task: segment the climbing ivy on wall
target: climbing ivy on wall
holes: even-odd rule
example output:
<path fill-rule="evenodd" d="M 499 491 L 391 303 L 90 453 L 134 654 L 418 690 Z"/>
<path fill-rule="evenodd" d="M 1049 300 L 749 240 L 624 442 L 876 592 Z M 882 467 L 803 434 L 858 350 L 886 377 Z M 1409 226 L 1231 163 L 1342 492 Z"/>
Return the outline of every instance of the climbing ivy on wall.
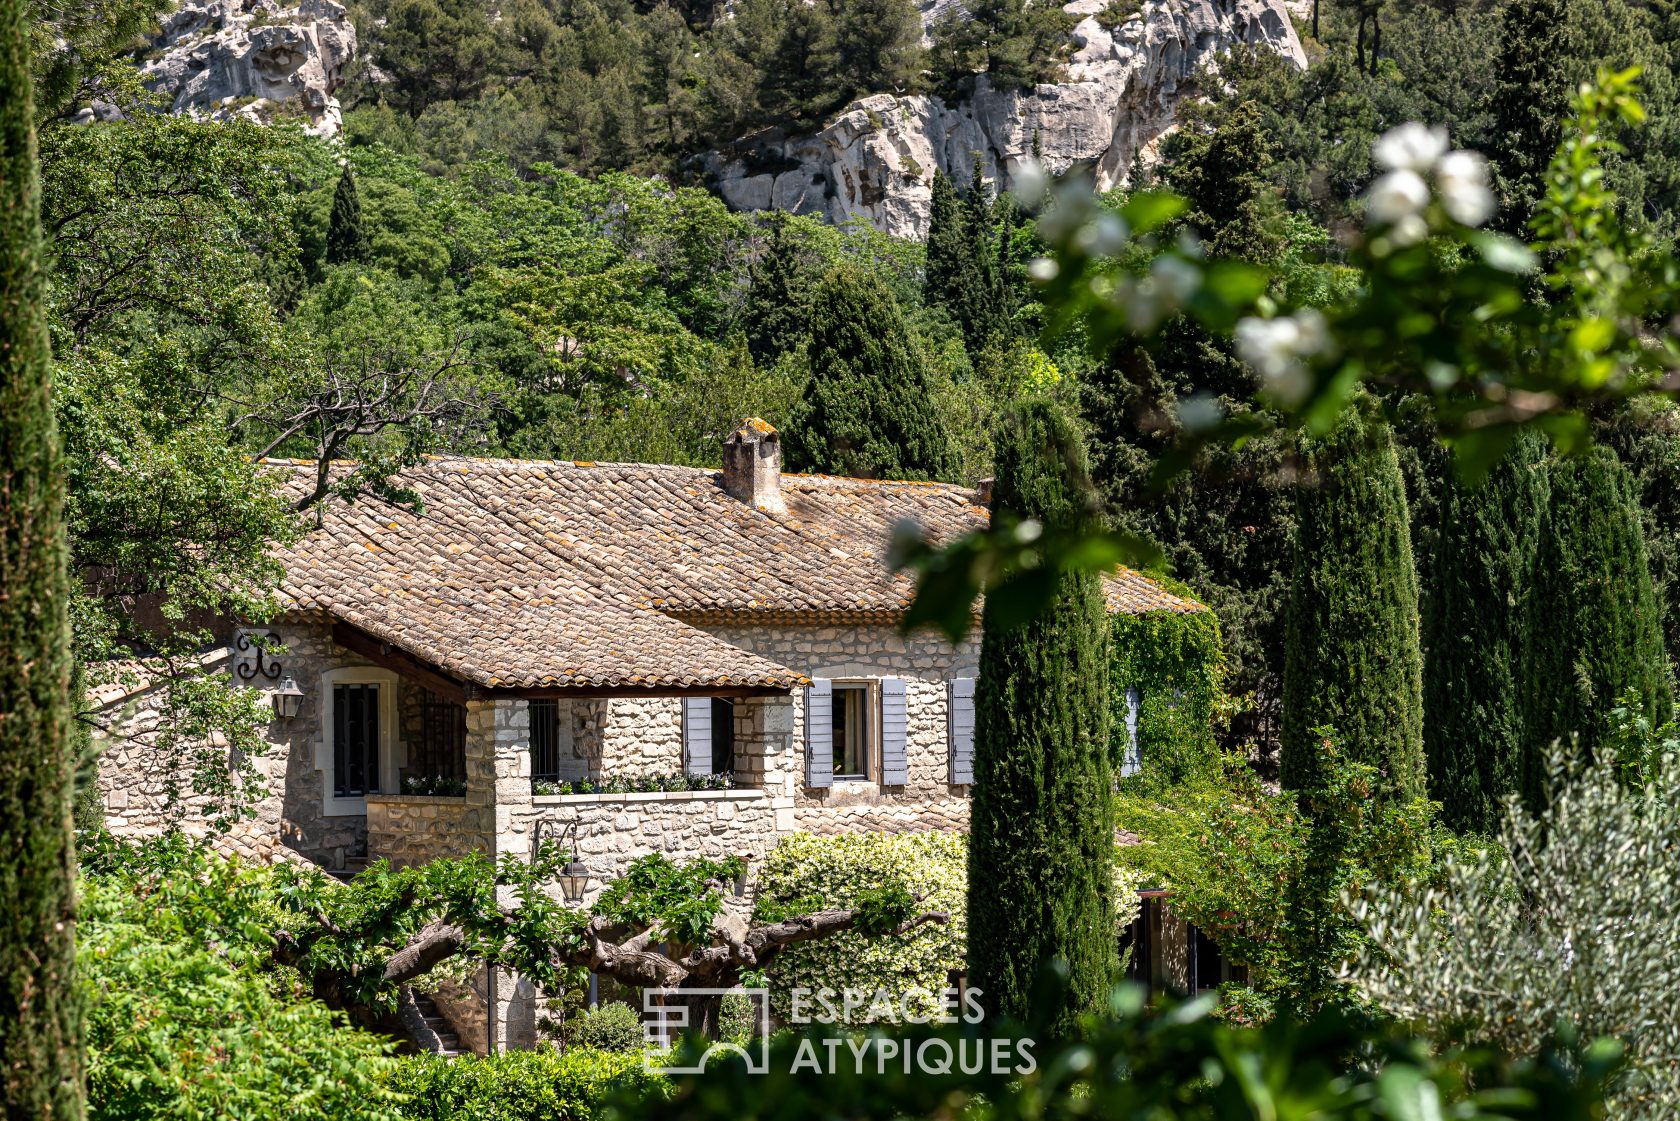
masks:
<path fill-rule="evenodd" d="M 1127 689 L 1138 690 L 1137 740 L 1142 769 L 1132 781 L 1154 786 L 1170 785 L 1217 770 L 1220 758 L 1213 731 L 1214 711 L 1222 680 L 1223 650 L 1219 621 L 1210 609 L 1187 613 L 1159 611 L 1111 616 L 1111 741 L 1116 774 L 1128 748 Z"/>

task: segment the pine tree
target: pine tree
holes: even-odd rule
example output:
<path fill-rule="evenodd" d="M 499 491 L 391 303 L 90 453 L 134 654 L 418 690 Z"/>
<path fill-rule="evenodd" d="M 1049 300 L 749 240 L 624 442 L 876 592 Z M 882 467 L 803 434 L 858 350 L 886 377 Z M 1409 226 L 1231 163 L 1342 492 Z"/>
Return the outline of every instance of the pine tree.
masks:
<path fill-rule="evenodd" d="M 994 624 L 989 605 L 983 623 L 978 682 L 968 883 L 969 977 L 991 1014 L 1038 1019 L 1064 1031 L 1078 1013 L 1100 1010 L 1118 970 L 1111 867 L 1113 855 L 1112 783 L 1107 744 L 1107 623 L 1100 581 L 1092 574 L 1063 574 L 1050 609 L 1024 626 L 1006 630 Z M 1068 418 L 1047 401 L 1031 400 L 1016 407 L 998 435 L 993 509 L 1059 529 L 1089 526 L 1098 507 L 1080 440 Z M 1067 964 L 1070 983 L 1061 1008 L 1030 1007 L 1041 967 L 1057 958 Z"/>
<path fill-rule="evenodd" d="M 346 164 L 336 187 L 331 210 L 325 251 L 328 264 L 360 263 L 367 260 L 371 252 L 369 240 L 365 230 L 359 198 L 350 166 Z"/>
<path fill-rule="evenodd" d="M 1391 786 L 1409 797 L 1425 791 L 1418 589 L 1404 485 L 1391 433 L 1384 423 L 1351 407 L 1331 432 L 1308 449 L 1314 483 L 1298 504 L 1283 683 L 1282 781 L 1289 789 L 1313 789 L 1322 783 L 1322 754 L 1316 728 L 1333 726 L 1345 757 L 1377 766 Z"/>
<path fill-rule="evenodd" d="M 1529 646 L 1526 596 L 1534 576 L 1534 560 L 1549 493 L 1542 437 L 1526 432 L 1479 486 L 1448 480 L 1443 493 L 1433 595 L 1429 599 L 1425 672 L 1425 743 L 1432 797 L 1442 803 L 1444 820 L 1456 831 L 1495 833 L 1502 818 L 1501 800 L 1519 789 L 1526 740 L 1523 720 L 1522 659 Z"/>
<path fill-rule="evenodd" d="M 1497 79 L 1492 100 L 1493 125 L 1487 154 L 1494 168 L 1500 201 L 1499 223 L 1514 234 L 1523 232 L 1541 195 L 1545 171 L 1559 143 L 1570 83 L 1561 67 L 1567 58 L 1565 4 L 1560 0 L 1511 0 L 1502 13 Z"/>
<path fill-rule="evenodd" d="M 933 386 L 923 355 L 913 344 L 893 294 L 877 276 L 847 264 L 832 270 L 816 288 L 810 307 L 809 381 L 784 438 L 784 448 L 792 468 L 853 476 L 918 480 L 951 478 L 956 466 L 953 441 L 944 418 L 933 408 Z"/>
<path fill-rule="evenodd" d="M 51 365 L 43 308 L 45 293 L 29 50 L 32 7 L 22 0 L 0 2 L 0 206 L 0 855 L 0 1095 L 7 1117 L 57 1121 L 83 1116 L 80 1005 L 74 970 L 74 853 L 70 802 L 75 759 L 70 736 L 70 677 L 62 469 L 51 398 Z"/>
<path fill-rule="evenodd" d="M 1628 471 L 1610 448 L 1599 446 L 1578 459 L 1554 462 L 1550 471 L 1550 503 L 1543 521 L 1529 602 L 1527 657 L 1524 664 L 1525 746 L 1522 769 L 1523 796 L 1533 808 L 1542 806 L 1547 793 L 1545 762 L 1549 744 L 1578 734 L 1580 749 L 1590 756 L 1620 698 L 1630 695 L 1655 725 L 1665 723 L 1672 714 L 1673 699 L 1659 610 L 1648 568 L 1635 485 Z"/>
<path fill-rule="evenodd" d="M 841 0 L 833 4 L 838 52 L 837 75 L 846 92 L 846 99 L 873 92 L 906 90 L 921 70 L 922 49 L 921 45 L 922 29 L 918 8 L 909 0 Z"/>
<path fill-rule="evenodd" d="M 765 73 L 760 95 L 763 106 L 772 118 L 807 124 L 815 123 L 841 102 L 845 91 L 839 88 L 838 77 L 840 58 L 833 18 L 828 5 L 792 0 L 783 10 L 780 35 L 769 70 Z"/>

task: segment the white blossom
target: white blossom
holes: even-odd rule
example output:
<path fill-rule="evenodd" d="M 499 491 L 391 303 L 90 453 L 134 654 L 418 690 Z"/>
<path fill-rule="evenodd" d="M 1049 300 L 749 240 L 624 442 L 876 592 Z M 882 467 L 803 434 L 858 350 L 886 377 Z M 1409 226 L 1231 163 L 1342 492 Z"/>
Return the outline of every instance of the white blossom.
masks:
<path fill-rule="evenodd" d="M 1270 392 L 1285 403 L 1294 404 L 1304 400 L 1312 385 L 1304 359 L 1326 352 L 1331 347 L 1327 324 L 1319 311 L 1310 308 L 1300 310 L 1293 315 L 1271 319 L 1246 317 L 1239 321 L 1234 332 L 1234 342 L 1239 356 L 1260 374 Z"/>
<path fill-rule="evenodd" d="M 1011 176 L 1012 181 L 1011 192 L 1026 210 L 1034 210 L 1043 205 L 1047 198 L 1050 185 L 1050 177 L 1041 163 L 1033 158 L 1021 162 Z"/>
<path fill-rule="evenodd" d="M 1477 152 L 1458 150 L 1446 154 L 1437 163 L 1435 169 L 1436 188 L 1443 207 L 1454 220 L 1468 226 L 1480 226 L 1493 216 L 1496 206 L 1489 184 L 1488 164 L 1485 158 Z"/>
<path fill-rule="evenodd" d="M 1447 151 L 1449 142 L 1446 128 L 1442 126 L 1430 127 L 1418 122 L 1408 122 L 1386 132 L 1373 145 L 1372 153 L 1374 161 L 1387 170 L 1407 170 L 1420 175 L 1428 172 Z"/>
<path fill-rule="evenodd" d="M 1415 217 L 1427 207 L 1430 197 L 1429 187 L 1417 172 L 1407 169 L 1389 171 L 1373 183 L 1366 193 L 1367 212 L 1371 219 L 1385 225 L 1393 225 L 1410 216 Z"/>

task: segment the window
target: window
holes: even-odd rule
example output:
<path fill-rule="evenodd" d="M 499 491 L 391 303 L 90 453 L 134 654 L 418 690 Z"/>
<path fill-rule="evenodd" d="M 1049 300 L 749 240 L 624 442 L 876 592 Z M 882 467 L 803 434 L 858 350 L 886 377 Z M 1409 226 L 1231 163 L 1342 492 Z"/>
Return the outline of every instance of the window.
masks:
<path fill-rule="evenodd" d="M 465 781 L 464 753 L 466 726 L 466 706 L 427 690 L 422 690 L 420 696 L 420 723 L 416 742 L 409 744 L 406 774 L 416 778 L 436 778 Z"/>
<path fill-rule="evenodd" d="M 361 797 L 380 789 L 380 686 L 376 684 L 339 684 L 333 686 L 334 748 L 333 786 L 335 797 Z"/>
<path fill-rule="evenodd" d="M 734 737 L 733 704 L 724 698 L 711 698 L 711 774 L 732 774 L 734 769 Z"/>
<path fill-rule="evenodd" d="M 837 683 L 833 684 L 832 721 L 833 773 L 836 779 L 868 779 L 869 761 L 873 738 L 871 694 L 869 683 Z"/>

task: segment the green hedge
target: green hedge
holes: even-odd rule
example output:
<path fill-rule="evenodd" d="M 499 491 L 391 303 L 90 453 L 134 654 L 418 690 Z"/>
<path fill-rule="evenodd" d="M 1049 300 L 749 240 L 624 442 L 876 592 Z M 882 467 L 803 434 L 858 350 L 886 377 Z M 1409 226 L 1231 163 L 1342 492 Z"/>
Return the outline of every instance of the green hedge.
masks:
<path fill-rule="evenodd" d="M 399 1117 L 396 1099 L 380 1081 L 393 1063 L 390 1043 L 355 1029 L 295 985 L 295 978 L 263 969 L 265 954 L 241 942 L 236 926 L 249 926 L 260 872 L 228 863 L 210 868 L 206 881 L 183 875 L 146 898 L 124 881 L 84 875 L 78 929 L 78 967 L 86 1000 L 89 1117 L 99 1121 L 168 1117 L 186 1119 L 238 1118 L 242 1121 L 381 1121 Z M 217 908 L 223 924 L 199 912 L 200 905 Z"/>
<path fill-rule="evenodd" d="M 1127 687 L 1139 690 L 1138 741 L 1142 770 L 1135 780 L 1154 788 L 1179 783 L 1194 776 L 1218 773 L 1220 759 L 1213 726 L 1223 673 L 1223 647 L 1218 619 L 1211 610 L 1186 613 L 1159 611 L 1111 616 L 1111 733 L 1116 771 L 1127 749 Z"/>
<path fill-rule="evenodd" d="M 387 1080 L 386 1087 L 408 1097 L 401 1116 L 431 1121 L 591 1121 L 600 1115 L 607 1098 L 618 1092 L 665 1095 L 670 1087 L 665 1078 L 646 1069 L 641 1053 L 615 1053 L 574 1049 L 563 1052 L 544 1050 L 510 1052 L 486 1058 L 421 1056 L 402 1059 Z"/>
<path fill-rule="evenodd" d="M 922 1012 L 934 1012 L 949 970 L 964 965 L 966 940 L 966 836 L 942 833 L 868 834 L 827 837 L 799 834 L 783 839 L 770 853 L 760 874 L 756 917 L 765 922 L 824 908 L 851 906 L 864 893 L 896 879 L 912 892 L 922 894 L 921 909 L 950 912 L 950 924 L 927 924 L 905 938 L 869 938 L 853 932 L 791 947 L 774 962 L 768 976 L 773 1010 L 781 1017 L 789 1013 L 791 988 L 885 990 L 893 995 L 919 989 L 928 995 L 914 1004 Z"/>

